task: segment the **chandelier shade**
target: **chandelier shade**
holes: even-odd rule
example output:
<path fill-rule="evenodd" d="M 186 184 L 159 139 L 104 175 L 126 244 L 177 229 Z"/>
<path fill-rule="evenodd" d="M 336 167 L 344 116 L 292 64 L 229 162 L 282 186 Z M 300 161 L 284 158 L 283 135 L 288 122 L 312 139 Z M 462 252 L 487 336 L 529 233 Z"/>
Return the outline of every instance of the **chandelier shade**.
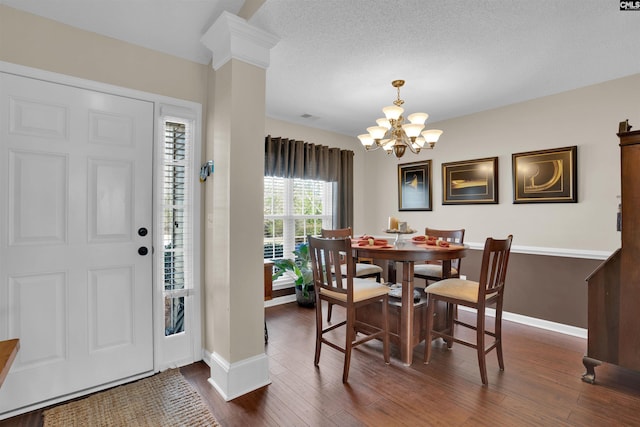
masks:
<path fill-rule="evenodd" d="M 377 119 L 376 122 L 379 125 L 377 126 L 381 126 L 387 129 L 387 130 L 391 128 L 391 124 L 388 119 L 384 118 L 379 118 L 381 119 Z"/>
<path fill-rule="evenodd" d="M 405 103 L 400 97 L 400 88 L 405 84 L 404 80 L 394 80 L 391 85 L 397 89 L 397 98 L 392 105 L 382 108 L 385 117 L 376 120 L 377 126 L 371 126 L 366 129 L 368 133 L 359 135 L 358 138 L 367 151 L 383 148 L 388 154 L 393 153 L 397 159 L 402 157 L 408 149 L 415 154 L 419 153 L 421 149 L 426 148 L 433 149 L 443 131 L 438 129 L 422 130 L 429 116 L 427 113 L 417 112 L 407 116 L 407 123 L 403 115 L 405 109 L 400 106 Z"/>
<path fill-rule="evenodd" d="M 383 108 L 383 112 L 389 121 L 393 120 L 397 120 L 401 116 L 404 111 L 404 109 L 400 107 L 391 105 L 393 106 L 388 106 Z"/>
<path fill-rule="evenodd" d="M 424 125 L 429 116 L 427 113 L 413 113 L 408 116 L 408 119 L 411 123 Z"/>

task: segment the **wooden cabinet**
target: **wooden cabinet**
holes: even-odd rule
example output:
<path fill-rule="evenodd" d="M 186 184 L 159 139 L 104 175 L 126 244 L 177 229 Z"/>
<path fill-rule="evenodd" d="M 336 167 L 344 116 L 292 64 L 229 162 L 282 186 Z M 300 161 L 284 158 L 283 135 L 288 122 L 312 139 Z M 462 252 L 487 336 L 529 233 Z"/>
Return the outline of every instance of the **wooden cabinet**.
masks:
<path fill-rule="evenodd" d="M 640 306 L 640 236 L 640 166 L 640 131 L 626 131 L 621 125 L 620 139 L 621 173 L 622 223 L 622 246 L 587 278 L 588 286 L 588 344 L 587 355 L 582 359 L 587 371 L 582 378 L 585 382 L 595 382 L 595 367 L 604 362 L 615 364 L 628 369 L 640 371 L 640 317 L 638 313 Z"/>

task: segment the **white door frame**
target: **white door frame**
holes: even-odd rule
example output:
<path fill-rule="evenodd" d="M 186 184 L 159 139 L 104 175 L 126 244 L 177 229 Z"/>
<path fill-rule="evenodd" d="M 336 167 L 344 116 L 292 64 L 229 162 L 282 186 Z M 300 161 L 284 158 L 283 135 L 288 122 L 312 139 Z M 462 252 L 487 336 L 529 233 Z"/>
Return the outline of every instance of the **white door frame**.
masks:
<path fill-rule="evenodd" d="M 195 118 L 193 161 L 193 173 L 197 174 L 199 170 L 202 141 L 201 133 L 202 115 L 202 105 L 197 103 L 93 81 L 0 61 L 0 71 L 3 72 L 101 92 L 148 101 L 154 103 L 154 118 L 153 129 L 159 129 L 159 120 L 162 105 L 190 112 Z M 176 365 L 176 361 L 170 361 L 164 360 L 162 346 L 164 335 L 164 324 L 163 279 L 156 274 L 153 278 L 154 371 L 157 372 Z M 195 256 L 193 269 L 194 287 L 192 294 L 195 310 L 191 324 L 193 329 L 193 361 L 202 360 L 201 326 L 202 328 L 201 314 L 199 308 L 201 304 L 201 259 Z M 193 213 L 193 241 L 195 254 L 200 254 L 200 239 L 201 211 L 200 188 L 194 188 Z M 157 150 L 162 149 L 164 141 L 162 133 L 157 133 L 154 137 L 154 160 L 153 164 L 154 188 L 154 194 L 162 175 L 162 171 L 157 161 L 158 155 Z M 156 266 L 163 262 L 163 254 L 161 242 L 161 233 L 154 233 L 154 245 L 157 249 L 153 253 L 154 272 L 158 271 Z M 154 230 L 158 230 L 159 224 L 153 223 Z"/>

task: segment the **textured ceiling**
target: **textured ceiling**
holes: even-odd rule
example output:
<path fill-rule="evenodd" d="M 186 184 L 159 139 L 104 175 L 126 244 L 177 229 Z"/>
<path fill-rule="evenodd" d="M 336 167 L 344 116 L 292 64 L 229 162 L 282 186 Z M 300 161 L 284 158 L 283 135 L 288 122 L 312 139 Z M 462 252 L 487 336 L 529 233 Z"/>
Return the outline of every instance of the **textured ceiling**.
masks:
<path fill-rule="evenodd" d="M 401 93 L 407 112 L 424 111 L 431 115 L 429 122 L 451 118 L 552 94 L 640 72 L 640 12 L 620 11 L 617 0 L 403 0 L 267 0 L 248 22 L 276 35 L 281 41 L 271 50 L 271 64 L 267 72 L 267 113 L 270 117 L 355 136 L 381 116 L 381 108 L 394 100 L 396 94 L 390 83 L 395 79 L 407 80 Z M 223 10 L 236 14 L 244 2 L 240 0 L 0 0 L 4 4 L 77 27 L 202 63 L 209 63 L 211 55 L 199 40 Z"/>

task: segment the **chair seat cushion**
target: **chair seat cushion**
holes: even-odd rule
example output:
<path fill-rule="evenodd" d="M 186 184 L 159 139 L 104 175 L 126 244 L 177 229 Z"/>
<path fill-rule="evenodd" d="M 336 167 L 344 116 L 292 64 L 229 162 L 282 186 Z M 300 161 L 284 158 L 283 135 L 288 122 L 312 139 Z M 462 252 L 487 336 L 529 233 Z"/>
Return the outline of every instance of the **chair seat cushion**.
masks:
<path fill-rule="evenodd" d="M 433 283 L 425 288 L 425 292 L 428 294 L 432 294 L 467 301 L 473 303 L 477 303 L 478 299 L 478 293 L 479 283 L 475 281 L 456 279 L 446 279 Z"/>
<path fill-rule="evenodd" d="M 414 275 L 442 278 L 442 266 L 439 264 L 416 264 L 414 268 Z M 452 267 L 451 270 L 451 276 L 458 276 L 458 270 Z"/>
<path fill-rule="evenodd" d="M 353 278 L 354 296 L 354 302 L 357 302 L 383 295 L 388 294 L 390 288 L 372 280 Z M 345 302 L 347 301 L 347 297 L 346 293 L 337 292 L 321 288 L 319 292 L 323 295 L 326 295 Z"/>
<path fill-rule="evenodd" d="M 383 271 L 382 267 L 375 264 L 359 263 L 355 263 L 355 276 L 358 277 L 372 275 L 381 273 Z M 342 263 L 341 268 L 341 275 L 346 276 L 347 274 L 347 265 Z"/>

